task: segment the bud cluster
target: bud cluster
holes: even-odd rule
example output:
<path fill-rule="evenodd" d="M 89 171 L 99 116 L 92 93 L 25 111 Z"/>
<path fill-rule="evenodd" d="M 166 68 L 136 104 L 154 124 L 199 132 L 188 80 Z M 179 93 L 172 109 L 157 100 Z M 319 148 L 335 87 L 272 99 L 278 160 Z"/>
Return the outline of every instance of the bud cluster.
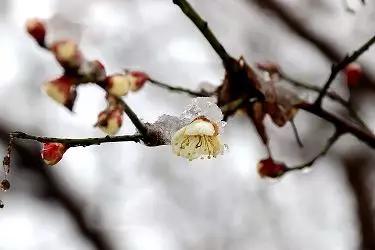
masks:
<path fill-rule="evenodd" d="M 144 72 L 136 71 L 126 71 L 122 73 L 107 75 L 104 65 L 98 60 L 86 60 L 76 41 L 66 39 L 55 41 L 50 44 L 46 42 L 47 31 L 45 21 L 38 19 L 29 19 L 26 24 L 26 30 L 35 40 L 41 47 L 51 52 L 64 71 L 63 75 L 50 81 L 45 82 L 42 88 L 47 95 L 70 110 L 73 110 L 74 105 L 77 95 L 77 87 L 81 84 L 90 83 L 94 83 L 103 88 L 106 92 L 107 105 L 106 109 L 99 113 L 97 123 L 94 125 L 107 134 L 112 135 L 116 134 L 119 130 L 123 122 L 124 110 L 123 103 L 120 98 L 128 94 L 128 92 L 135 92 L 141 89 L 149 78 Z M 60 161 L 63 155 L 68 148 L 65 144 L 49 142 L 43 144 L 41 154 L 43 159 L 47 165 L 53 165 Z"/>

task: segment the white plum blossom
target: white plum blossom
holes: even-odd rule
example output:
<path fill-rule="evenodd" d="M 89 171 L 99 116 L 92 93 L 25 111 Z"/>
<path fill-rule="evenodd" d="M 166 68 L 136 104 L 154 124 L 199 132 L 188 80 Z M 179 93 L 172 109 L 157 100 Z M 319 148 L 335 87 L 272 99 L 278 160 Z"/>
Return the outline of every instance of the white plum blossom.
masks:
<path fill-rule="evenodd" d="M 190 160 L 196 159 L 200 157 L 202 158 L 206 156 L 209 160 L 211 157 L 215 157 L 223 152 L 224 146 L 221 141 L 220 136 L 218 132 L 218 125 L 212 122 L 205 117 L 197 117 L 194 121 L 180 129 L 173 135 L 171 143 L 173 152 L 179 156 L 185 157 Z"/>
<path fill-rule="evenodd" d="M 191 104 L 188 105 L 183 113 L 178 117 L 177 116 L 163 115 L 153 124 L 147 124 L 148 127 L 157 138 L 159 142 L 165 145 L 171 144 L 173 152 L 179 156 L 184 157 L 190 160 L 201 158 L 211 158 L 223 153 L 225 146 L 222 142 L 220 136 L 222 134 L 225 123 L 222 120 L 223 116 L 221 111 L 215 102 L 215 98 L 203 97 L 199 97 L 193 99 Z"/>

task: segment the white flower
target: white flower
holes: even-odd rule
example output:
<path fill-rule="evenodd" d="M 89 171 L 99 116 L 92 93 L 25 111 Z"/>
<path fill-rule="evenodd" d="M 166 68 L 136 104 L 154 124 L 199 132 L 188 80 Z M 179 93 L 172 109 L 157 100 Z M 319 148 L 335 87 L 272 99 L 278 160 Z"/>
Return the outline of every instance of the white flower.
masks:
<path fill-rule="evenodd" d="M 215 157 L 223 152 L 224 147 L 221 141 L 219 133 L 218 125 L 212 122 L 204 117 L 198 117 L 189 124 L 180 129 L 173 135 L 171 143 L 173 152 L 180 156 L 184 157 L 190 160 L 198 159 L 199 157 L 204 158 L 206 155 L 208 159 Z"/>

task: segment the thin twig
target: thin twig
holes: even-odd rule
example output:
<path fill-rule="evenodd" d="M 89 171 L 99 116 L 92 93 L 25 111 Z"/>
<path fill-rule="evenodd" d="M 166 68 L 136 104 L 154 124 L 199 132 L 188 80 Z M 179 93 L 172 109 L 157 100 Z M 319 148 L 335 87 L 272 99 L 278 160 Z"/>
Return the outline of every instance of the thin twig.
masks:
<path fill-rule="evenodd" d="M 94 227 L 91 225 L 92 219 L 89 214 L 87 214 L 85 209 L 83 209 L 84 202 L 81 197 L 77 196 L 77 193 L 67 191 L 66 184 L 63 185 L 55 175 L 45 167 L 43 161 L 40 157 L 40 151 L 36 148 L 31 148 L 16 142 L 15 141 L 13 149 L 18 159 L 18 167 L 32 172 L 38 176 L 38 184 L 44 184 L 45 188 L 43 193 L 43 197 L 60 205 L 64 212 L 72 219 L 72 223 L 76 226 L 77 230 L 86 240 L 92 244 L 92 249 L 103 250 L 110 250 L 114 249 L 113 243 L 107 233 L 99 227 Z M 0 141 L 2 145 L 7 145 L 8 141 L 8 129 L 1 124 L 0 125 Z"/>
<path fill-rule="evenodd" d="M 128 141 L 139 142 L 145 139 L 143 136 L 138 134 L 132 135 L 115 136 L 111 137 L 110 136 L 95 138 L 86 138 L 72 139 L 64 138 L 46 137 L 31 135 L 27 134 L 23 132 L 11 132 L 10 134 L 14 138 L 37 141 L 43 143 L 52 142 L 56 142 L 64 144 L 70 147 L 78 147 L 82 146 L 84 147 L 92 145 L 99 145 L 103 143 L 118 142 L 130 142 Z"/>
<path fill-rule="evenodd" d="M 323 87 L 322 90 L 316 100 L 314 104 L 318 106 L 321 106 L 322 101 L 328 90 L 333 81 L 341 70 L 342 70 L 349 64 L 355 61 L 356 60 L 366 51 L 375 43 L 375 36 L 374 36 L 370 39 L 357 50 L 353 52 L 353 54 L 349 56 L 346 56 L 342 61 L 337 64 L 333 64 L 331 69 L 331 73 L 327 81 Z"/>
<path fill-rule="evenodd" d="M 301 148 L 304 147 L 304 146 L 301 139 L 299 134 L 298 131 L 298 130 L 294 121 L 294 119 L 293 119 L 289 121 L 291 122 L 290 123 L 294 134 L 296 139 L 297 143 Z"/>
<path fill-rule="evenodd" d="M 293 171 L 305 169 L 310 167 L 320 158 L 327 154 L 329 150 L 340 137 L 342 134 L 340 130 L 335 130 L 335 132 L 328 140 L 326 144 L 322 150 L 311 160 L 305 163 L 292 167 L 287 168 L 287 171 Z"/>
<path fill-rule="evenodd" d="M 128 105 L 125 101 L 121 99 L 121 102 L 124 109 L 124 111 L 130 119 L 141 135 L 145 137 L 143 138 L 147 138 L 147 129 L 144 124 L 138 117 L 135 113 Z"/>
<path fill-rule="evenodd" d="M 326 39 L 322 38 L 321 34 L 316 32 L 303 22 L 304 21 L 283 5 L 281 1 L 273 0 L 248 0 L 249 3 L 253 4 L 257 4 L 260 8 L 265 8 L 272 11 L 286 26 L 298 36 L 313 46 L 318 50 L 329 60 L 333 62 L 339 62 L 342 58 L 342 53 L 335 44 L 331 42 Z M 364 69 L 364 73 L 362 79 L 363 85 L 372 89 L 374 89 L 375 84 L 369 72 Z"/>
<path fill-rule="evenodd" d="M 360 125 L 365 129 L 370 132 L 371 130 L 363 120 L 353 108 L 350 102 L 346 100 L 336 93 L 331 91 L 327 91 L 326 96 L 342 105 L 342 106 L 348 110 L 350 116 Z M 286 80 L 286 82 L 300 88 L 306 89 L 315 92 L 320 93 L 321 89 L 320 87 L 307 83 L 298 81 L 289 76 L 284 72 L 283 73 L 280 69 L 279 74 L 279 75 L 282 79 Z"/>
<path fill-rule="evenodd" d="M 152 79 L 150 77 L 149 81 L 156 86 L 176 92 L 186 93 L 194 97 L 205 97 L 212 96 L 212 93 L 208 93 L 203 91 L 199 91 L 201 92 L 190 90 L 185 88 L 172 86 L 170 85 L 154 79 Z"/>
<path fill-rule="evenodd" d="M 316 115 L 338 127 L 345 133 L 350 133 L 370 146 L 370 147 L 375 148 L 375 138 L 374 134 L 340 118 L 322 109 L 319 105 L 315 105 L 307 103 L 303 103 L 297 106 L 306 111 Z M 223 50 L 228 57 L 228 59 L 231 58 L 225 51 L 225 50 L 212 33 L 212 31 L 208 29 L 207 23 L 203 20 L 186 0 L 173 0 L 173 2 L 179 6 L 182 10 L 193 22 L 197 27 L 204 34 L 206 38 L 215 49 L 215 50 L 221 58 Z M 359 49 L 352 54 L 351 56 L 347 57 L 336 66 L 334 67 L 335 71 L 339 71 L 343 68 L 349 63 L 355 60 L 372 45 L 375 41 L 375 37 L 373 37 Z M 259 0 L 254 1 L 259 4 Z M 328 90 L 327 86 L 325 86 L 326 90 L 324 92 Z M 337 73 L 333 74 L 334 78 Z M 274 2 L 272 1 L 264 1 L 267 2 Z M 222 57 L 226 58 L 226 56 Z"/>
<path fill-rule="evenodd" d="M 222 45 L 218 40 L 209 27 L 207 22 L 200 17 L 200 16 L 186 0 L 173 0 L 173 3 L 179 6 L 184 13 L 195 25 L 201 32 L 205 37 L 222 60 L 223 64 L 228 68 L 231 64 L 233 60 L 231 56 L 227 53 L 225 49 Z"/>
<path fill-rule="evenodd" d="M 308 102 L 304 102 L 296 106 L 299 108 L 315 115 L 329 122 L 339 129 L 341 133 L 349 133 L 365 143 L 372 148 L 375 148 L 375 135 L 369 131 L 367 131 L 348 121 L 344 120 L 314 104 L 306 103 Z"/>

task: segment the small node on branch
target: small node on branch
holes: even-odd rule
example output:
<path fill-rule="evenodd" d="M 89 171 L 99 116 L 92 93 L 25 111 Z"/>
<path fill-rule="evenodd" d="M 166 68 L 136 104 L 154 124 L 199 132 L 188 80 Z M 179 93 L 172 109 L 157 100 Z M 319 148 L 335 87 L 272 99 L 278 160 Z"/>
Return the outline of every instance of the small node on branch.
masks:
<path fill-rule="evenodd" d="M 4 192 L 8 191 L 10 188 L 10 184 L 8 180 L 7 179 L 3 179 L 0 183 L 0 189 Z"/>

